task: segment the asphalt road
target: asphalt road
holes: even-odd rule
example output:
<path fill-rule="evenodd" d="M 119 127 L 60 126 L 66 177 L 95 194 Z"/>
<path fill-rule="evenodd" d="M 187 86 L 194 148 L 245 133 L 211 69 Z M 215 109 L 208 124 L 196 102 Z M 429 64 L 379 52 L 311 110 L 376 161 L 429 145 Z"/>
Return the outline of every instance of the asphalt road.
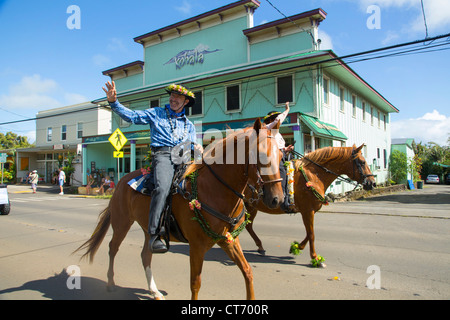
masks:
<path fill-rule="evenodd" d="M 244 231 L 240 237 L 244 252 L 253 269 L 256 298 L 271 300 L 336 299 L 450 299 L 450 186 L 425 185 L 423 190 L 407 191 L 393 195 L 380 196 L 360 201 L 332 204 L 316 214 L 316 247 L 318 254 L 325 256 L 327 268 L 310 268 L 308 250 L 298 257 L 291 256 L 288 252 L 291 241 L 303 239 L 305 234 L 300 215 L 271 216 L 261 213 L 256 218 L 254 228 L 262 240 L 267 251 L 265 258 L 259 255 L 249 235 Z M 143 237 L 142 231 L 137 225 L 132 228 L 122 245 L 116 259 L 115 278 L 119 290 L 111 293 L 105 290 L 110 230 L 92 265 L 79 260 L 79 254 L 71 255 L 72 251 L 87 239 L 94 229 L 98 214 L 107 204 L 107 200 L 77 197 L 69 195 L 59 196 L 56 189 L 40 188 L 38 194 L 32 194 L 28 187 L 8 186 L 12 206 L 10 215 L 0 217 L 0 300 L 27 299 L 35 300 L 56 299 L 150 299 L 140 259 Z M 199 299 L 239 300 L 245 298 L 245 286 L 241 272 L 217 245 L 206 254 Z M 158 288 L 169 300 L 190 299 L 188 246 L 184 244 L 173 244 L 169 253 L 154 256 L 152 268 Z M 80 274 L 79 282 L 71 281 L 73 289 L 68 288 L 66 269 L 75 265 Z M 366 284 L 370 277 L 369 286 L 376 287 L 370 290 Z"/>

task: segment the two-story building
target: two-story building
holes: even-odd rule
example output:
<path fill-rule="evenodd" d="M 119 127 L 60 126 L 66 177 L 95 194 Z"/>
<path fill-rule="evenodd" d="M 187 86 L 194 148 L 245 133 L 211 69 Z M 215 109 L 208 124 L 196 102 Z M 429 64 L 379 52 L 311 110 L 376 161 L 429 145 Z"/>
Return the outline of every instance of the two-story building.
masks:
<path fill-rule="evenodd" d="M 370 164 L 379 183 L 384 182 L 387 175 L 387 161 L 390 150 L 390 113 L 399 111 L 331 50 L 320 50 L 319 26 L 326 19 L 327 13 L 320 8 L 256 26 L 253 22 L 253 17 L 260 4 L 258 0 L 242 0 L 136 37 L 134 41 L 142 45 L 144 59 L 104 71 L 103 74 L 115 81 L 120 102 L 131 109 L 144 109 L 168 104 L 168 97 L 163 88 L 172 83 L 179 83 L 187 86 L 196 94 L 196 104 L 186 112 L 197 128 L 198 141 L 206 145 L 213 138 L 223 138 L 227 127 L 234 129 L 244 127 L 273 110 L 283 111 L 285 102 L 289 100 L 291 107 L 290 114 L 280 129 L 287 143 L 295 143 L 295 150 L 303 154 L 324 146 L 348 146 L 365 144 L 364 155 Z M 130 125 L 113 114 L 112 129 L 120 128 L 129 141 L 124 150 L 126 155 L 120 162 L 120 172 L 133 171 L 143 165 L 149 148 L 150 140 L 147 126 Z M 113 148 L 106 135 L 83 138 L 83 152 L 86 156 L 85 171 L 92 161 L 108 169 L 117 167 L 113 154 Z M 329 190 L 339 194 L 351 187 L 333 183 Z M 99 98 L 93 104 L 107 105 L 106 98 Z"/>
<path fill-rule="evenodd" d="M 36 147 L 17 149 L 16 157 L 17 171 L 17 180 L 19 181 L 26 177 L 30 171 L 37 170 L 39 175 L 46 182 L 50 182 L 57 171 L 60 163 L 64 166 L 69 153 L 75 154 L 73 165 L 75 169 L 71 183 L 73 185 L 81 185 L 83 178 L 83 170 L 81 154 L 83 136 L 102 135 L 111 133 L 111 111 L 107 109 L 99 107 L 89 102 L 79 104 L 46 110 L 38 112 L 36 118 Z"/>

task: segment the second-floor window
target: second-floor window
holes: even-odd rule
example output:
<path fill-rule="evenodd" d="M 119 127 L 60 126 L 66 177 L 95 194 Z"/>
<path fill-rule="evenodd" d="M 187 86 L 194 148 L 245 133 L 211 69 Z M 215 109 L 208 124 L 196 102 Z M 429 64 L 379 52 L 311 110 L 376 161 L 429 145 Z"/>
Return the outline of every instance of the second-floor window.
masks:
<path fill-rule="evenodd" d="M 61 140 L 63 141 L 67 139 L 67 127 L 66 125 L 62 125 L 61 128 Z"/>
<path fill-rule="evenodd" d="M 277 77 L 277 104 L 283 104 L 286 102 L 293 102 L 293 79 L 292 75 L 288 75 L 290 76 Z"/>
<path fill-rule="evenodd" d="M 52 129 L 53 128 L 49 127 L 47 129 L 47 142 L 51 142 L 52 140 Z"/>
<path fill-rule="evenodd" d="M 226 110 L 229 111 L 238 111 L 240 108 L 240 86 L 238 85 L 234 85 L 226 87 Z"/>
<path fill-rule="evenodd" d="M 77 139 L 82 139 L 83 133 L 83 124 L 84 123 L 80 122 L 78 123 L 77 124 Z"/>
<path fill-rule="evenodd" d="M 203 108 L 202 101 L 203 103 L 202 95 L 202 91 L 196 91 L 198 92 L 194 92 L 195 98 L 195 104 L 189 108 L 188 109 L 188 115 L 192 116 L 197 115 L 202 115 L 203 113 Z"/>

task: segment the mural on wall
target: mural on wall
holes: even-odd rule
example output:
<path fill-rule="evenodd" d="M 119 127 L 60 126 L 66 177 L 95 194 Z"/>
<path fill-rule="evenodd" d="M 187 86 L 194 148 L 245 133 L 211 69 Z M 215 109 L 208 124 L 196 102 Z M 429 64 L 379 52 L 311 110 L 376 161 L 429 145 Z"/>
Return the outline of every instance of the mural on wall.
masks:
<path fill-rule="evenodd" d="M 180 69 L 187 65 L 203 64 L 206 54 L 214 53 L 223 50 L 219 49 L 210 50 L 209 46 L 203 44 L 199 44 L 195 49 L 189 49 L 181 51 L 164 64 L 165 65 L 175 63 L 176 69 Z"/>

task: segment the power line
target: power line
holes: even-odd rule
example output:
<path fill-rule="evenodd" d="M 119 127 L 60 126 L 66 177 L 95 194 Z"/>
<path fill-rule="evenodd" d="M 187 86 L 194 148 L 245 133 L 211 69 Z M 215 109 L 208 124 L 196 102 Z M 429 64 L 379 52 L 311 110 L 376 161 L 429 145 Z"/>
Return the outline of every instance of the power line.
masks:
<path fill-rule="evenodd" d="M 426 33 L 426 40 L 428 37 L 428 28 L 427 24 L 425 11 L 424 6 L 423 0 L 421 0 L 422 13 L 423 13 L 424 22 Z"/>

